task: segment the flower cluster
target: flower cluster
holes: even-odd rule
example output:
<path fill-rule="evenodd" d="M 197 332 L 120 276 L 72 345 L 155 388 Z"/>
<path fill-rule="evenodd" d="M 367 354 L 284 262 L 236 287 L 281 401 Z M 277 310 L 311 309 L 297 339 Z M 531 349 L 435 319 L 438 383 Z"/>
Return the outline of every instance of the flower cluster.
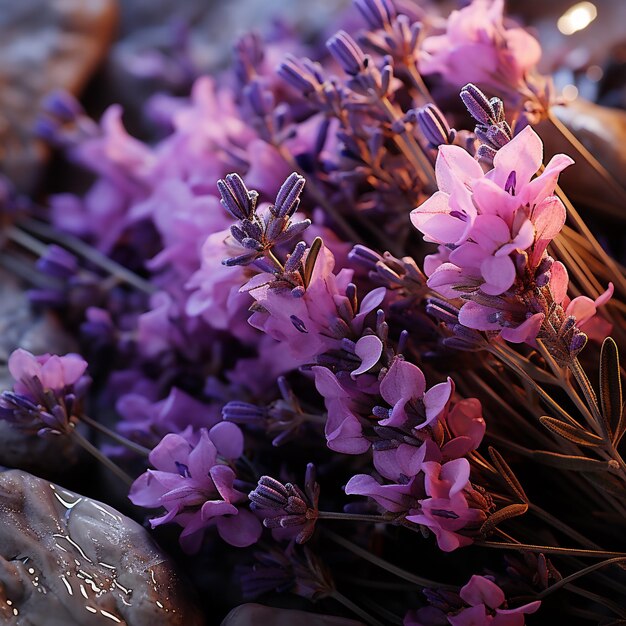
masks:
<path fill-rule="evenodd" d="M 59 435 L 70 433 L 82 411 L 82 402 L 90 381 L 84 374 L 88 365 L 78 354 L 69 354 L 61 356 L 47 354 L 36 356 L 23 349 L 16 349 L 9 358 L 8 365 L 11 374 L 15 381 L 12 391 L 4 391 L 0 396 L 0 418 L 15 424 L 20 428 L 42 435 L 52 434 Z"/>
<path fill-rule="evenodd" d="M 181 435 L 167 434 L 150 453 L 149 460 L 154 469 L 149 469 L 136 480 L 131 488 L 129 496 L 134 504 L 148 508 L 165 508 L 166 514 L 151 519 L 152 528 L 170 522 L 174 522 L 184 528 L 179 538 L 184 551 L 192 553 L 200 550 L 205 530 L 214 525 L 222 538 L 233 546 L 243 547 L 253 544 L 258 540 L 261 530 L 260 523 L 254 515 L 240 505 L 246 502 L 246 495 L 234 487 L 236 475 L 229 463 L 240 457 L 243 452 L 243 436 L 236 424 L 220 423 L 209 430 L 200 429 L 197 442 L 193 444 Z"/>
<path fill-rule="evenodd" d="M 562 202 L 554 193 L 559 173 L 574 162 L 565 155 L 557 155 L 542 169 L 543 146 L 540 138 L 531 127 L 526 127 L 508 143 L 499 149 L 493 158 L 493 168 L 486 175 L 479 164 L 462 148 L 455 146 L 440 146 L 436 169 L 439 191 L 412 212 L 411 221 L 427 241 L 439 244 L 439 251 L 425 260 L 429 287 L 452 301 L 462 297 L 466 302 L 459 307 L 458 320 L 461 325 L 481 331 L 495 331 L 508 341 L 517 342 L 533 341 L 538 335 L 551 341 L 554 353 L 564 360 L 580 351 L 586 342 L 580 329 L 595 313 L 595 309 L 611 296 L 612 287 L 590 307 L 587 298 L 566 302 L 567 274 L 564 266 L 545 253 L 548 246 L 565 225 L 566 212 Z"/>
<path fill-rule="evenodd" d="M 542 603 L 538 600 L 512 609 L 508 608 L 504 592 L 492 579 L 482 576 L 474 575 L 466 585 L 461 588 L 457 595 L 453 592 L 426 590 L 425 594 L 429 600 L 430 606 L 408 613 L 404 620 L 404 626 L 443 626 L 447 624 L 454 626 L 524 626 L 524 615 L 531 614 L 537 611 Z"/>

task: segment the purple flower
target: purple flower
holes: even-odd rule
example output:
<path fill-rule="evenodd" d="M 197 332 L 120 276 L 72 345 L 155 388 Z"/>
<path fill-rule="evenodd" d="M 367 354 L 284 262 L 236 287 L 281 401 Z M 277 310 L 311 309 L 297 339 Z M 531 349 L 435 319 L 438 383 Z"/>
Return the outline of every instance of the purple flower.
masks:
<path fill-rule="evenodd" d="M 8 368 L 15 381 L 13 391 L 5 391 L 0 396 L 0 418 L 16 423 L 20 427 L 43 434 L 70 434 L 74 422 L 81 414 L 81 398 L 90 379 L 83 376 L 88 365 L 78 354 L 69 354 L 61 356 L 47 354 L 36 356 L 23 349 L 17 349 L 9 357 Z"/>
<path fill-rule="evenodd" d="M 449 623 L 453 626 L 524 626 L 524 615 L 534 613 L 539 609 L 541 602 L 537 601 L 512 609 L 500 608 L 506 606 L 504 592 L 493 582 L 486 577 L 474 575 L 466 585 L 460 589 L 460 597 L 469 607 L 464 609 L 455 616 L 448 616 Z"/>
<path fill-rule="evenodd" d="M 455 592 L 432 590 L 425 590 L 424 593 L 433 605 L 414 611 L 409 612 L 404 619 L 404 626 L 444 626 L 448 623 L 452 626 L 524 626 L 525 622 L 524 615 L 534 613 L 540 608 L 541 602 L 535 601 L 518 607 L 514 609 L 508 609 L 504 591 L 489 578 L 477 575 L 473 575 L 468 583 L 460 589 L 458 596 Z"/>
<path fill-rule="evenodd" d="M 181 435 L 169 434 L 150 452 L 149 460 L 155 470 L 149 469 L 137 479 L 131 487 L 129 498 L 134 504 L 148 508 L 165 507 L 165 515 L 150 520 L 153 527 L 174 521 L 184 528 L 180 536 L 180 544 L 186 552 L 193 553 L 200 549 L 206 529 L 215 525 L 222 539 L 234 546 L 241 547 L 249 546 L 257 541 L 261 533 L 261 523 L 249 510 L 236 506 L 247 502 L 247 496 L 234 488 L 235 474 L 229 462 L 241 456 L 243 449 L 243 436 L 239 428 L 234 424 L 222 422 L 208 430 L 201 429 L 198 444 L 192 445 Z"/>
<path fill-rule="evenodd" d="M 515 92 L 523 85 L 527 75 L 537 64 L 541 56 L 541 48 L 536 39 L 520 28 L 505 28 L 503 21 L 504 0 L 474 0 L 469 6 L 451 13 L 447 22 L 446 33 L 442 35 L 431 35 L 423 40 L 419 66 L 422 73 L 427 74 L 439 73 L 452 85 L 460 87 L 469 82 L 485 85 L 497 90 L 507 89 Z"/>

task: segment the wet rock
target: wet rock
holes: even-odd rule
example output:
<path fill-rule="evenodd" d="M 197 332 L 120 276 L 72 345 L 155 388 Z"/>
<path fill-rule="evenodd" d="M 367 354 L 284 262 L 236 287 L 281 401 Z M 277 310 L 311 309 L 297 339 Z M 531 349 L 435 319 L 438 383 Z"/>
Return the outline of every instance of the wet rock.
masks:
<path fill-rule="evenodd" d="M 63 354 L 77 350 L 76 344 L 61 327 L 57 319 L 51 313 L 39 315 L 32 311 L 26 293 L 17 280 L 4 270 L 0 270 L 0 391 L 10 388 L 13 382 L 6 365 L 9 354 L 19 346 L 36 354 L 49 352 Z M 27 434 L 8 423 L 0 420 L 0 465 L 19 468 L 49 476 L 58 474 L 76 464 L 79 457 L 79 450 L 68 437 L 43 438 Z"/>
<path fill-rule="evenodd" d="M 116 0 L 110 0 L 11 0 L 0 0 L 0 115 L 0 170 L 22 190 L 32 189 L 45 154 L 44 147 L 34 139 L 33 126 L 39 110 L 41 99 L 54 88 L 63 88 L 77 94 L 101 61 L 113 36 L 116 22 Z"/>
<path fill-rule="evenodd" d="M 237 607 L 231 611 L 223 621 L 221 626 L 264 626 L 268 625 L 277 626 L 291 626 L 295 625 L 302 626 L 363 626 L 361 622 L 349 619 L 317 614 L 296 610 L 291 610 L 264 606 L 259 604 L 249 603 Z"/>
<path fill-rule="evenodd" d="M 172 566 L 140 525 L 105 504 L 79 495 L 21 471 L 0 472 L 0 620 L 5 626 L 110 626 L 114 624 L 125 626 L 200 626 L 202 621 L 195 609 L 185 598 L 181 582 Z"/>

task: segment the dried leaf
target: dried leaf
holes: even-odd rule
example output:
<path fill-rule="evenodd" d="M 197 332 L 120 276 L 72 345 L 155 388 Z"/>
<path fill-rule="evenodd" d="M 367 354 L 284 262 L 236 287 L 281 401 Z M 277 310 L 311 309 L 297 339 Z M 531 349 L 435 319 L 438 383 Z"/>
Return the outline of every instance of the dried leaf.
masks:
<path fill-rule="evenodd" d="M 528 504 L 518 504 L 520 503 L 510 505 L 499 510 L 492 514 L 483 524 L 480 530 L 481 534 L 486 535 L 490 534 L 498 525 L 507 520 L 525 514 L 528 510 Z"/>
<path fill-rule="evenodd" d="M 618 430 L 623 427 L 621 423 L 622 419 L 622 396 L 621 381 L 618 349 L 615 342 L 611 337 L 607 337 L 602 344 L 600 362 L 600 397 L 602 413 L 605 423 L 606 428 L 610 436 L 617 435 Z"/>
<path fill-rule="evenodd" d="M 514 494 L 518 496 L 522 501 L 528 503 L 529 500 L 517 478 L 510 467 L 499 452 L 494 447 L 489 447 L 488 450 L 494 464 L 499 473 L 507 483 Z"/>
<path fill-rule="evenodd" d="M 320 237 L 316 237 L 309 247 L 304 267 L 304 273 L 303 280 L 305 288 L 309 285 L 315 264 L 323 243 L 322 239 Z"/>
<path fill-rule="evenodd" d="M 589 458 L 580 456 L 566 455 L 545 451 L 533 451 L 532 458 L 537 461 L 547 465 L 569 470 L 591 472 L 607 472 L 609 469 L 609 462 Z"/>
<path fill-rule="evenodd" d="M 569 424 L 548 416 L 542 416 L 539 420 L 543 426 L 565 439 L 582 446 L 601 446 L 603 442 L 602 438 L 580 427 L 573 426 Z"/>

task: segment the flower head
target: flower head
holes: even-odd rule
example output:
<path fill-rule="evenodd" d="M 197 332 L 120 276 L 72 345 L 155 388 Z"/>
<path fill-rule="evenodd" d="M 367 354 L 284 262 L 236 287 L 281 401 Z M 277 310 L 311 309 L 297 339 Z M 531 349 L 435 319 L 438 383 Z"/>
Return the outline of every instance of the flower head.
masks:
<path fill-rule="evenodd" d="M 5 391 L 0 396 L 0 417 L 30 431 L 34 431 L 41 435 L 46 434 L 68 434 L 81 412 L 81 400 L 89 381 L 84 375 L 88 363 L 75 353 L 61 356 L 47 354 L 36 356 L 23 349 L 17 349 L 10 355 L 8 363 L 9 370 L 15 381 L 13 391 Z"/>
<path fill-rule="evenodd" d="M 215 525 L 222 539 L 234 546 L 245 547 L 256 542 L 261 532 L 261 525 L 257 518 L 246 509 L 236 506 L 246 502 L 246 495 L 233 487 L 236 476 L 229 462 L 239 457 L 243 451 L 243 436 L 238 427 L 232 423 L 221 422 L 209 430 L 201 429 L 198 443 L 193 445 L 181 435 L 167 434 L 150 454 L 149 459 L 154 469 L 149 469 L 136 480 L 130 490 L 129 498 L 134 504 L 148 508 L 165 507 L 166 513 L 150 520 L 153 528 L 172 521 L 183 527 L 179 542 L 184 550 L 191 553 L 199 551 L 206 529 Z"/>

